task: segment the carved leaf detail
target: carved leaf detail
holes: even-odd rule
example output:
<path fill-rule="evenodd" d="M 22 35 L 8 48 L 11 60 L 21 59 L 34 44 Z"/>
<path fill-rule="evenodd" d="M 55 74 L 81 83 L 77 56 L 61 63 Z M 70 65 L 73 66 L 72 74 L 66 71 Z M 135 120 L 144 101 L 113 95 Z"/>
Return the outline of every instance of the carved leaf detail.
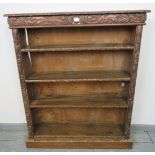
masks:
<path fill-rule="evenodd" d="M 80 25 L 87 24 L 85 25 L 90 24 L 131 24 L 144 23 L 146 19 L 146 14 L 141 13 L 137 14 L 113 14 L 95 15 L 78 15 L 79 21 L 78 23 L 74 23 L 74 17 L 73 15 L 67 16 L 43 16 L 17 17 L 10 17 L 8 22 L 11 27 L 16 26 L 40 26 L 65 25 L 69 25 L 82 24 Z"/>

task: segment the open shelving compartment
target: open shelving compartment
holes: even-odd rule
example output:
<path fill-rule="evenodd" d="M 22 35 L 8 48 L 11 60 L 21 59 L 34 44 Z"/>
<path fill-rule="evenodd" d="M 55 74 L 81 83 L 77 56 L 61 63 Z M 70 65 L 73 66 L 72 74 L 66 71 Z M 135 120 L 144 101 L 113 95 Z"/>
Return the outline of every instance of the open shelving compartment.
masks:
<path fill-rule="evenodd" d="M 130 129 L 132 106 L 136 76 L 138 54 L 140 46 L 140 41 L 142 29 L 142 25 L 136 26 L 137 23 L 127 24 L 123 24 L 124 20 L 117 25 L 113 24 L 105 25 L 99 25 L 91 24 L 87 25 L 79 23 L 75 23 L 68 26 L 64 25 L 54 26 L 35 26 L 38 22 L 34 24 L 30 22 L 25 26 L 22 25 L 18 27 L 18 23 L 14 23 L 11 27 L 17 26 L 18 29 L 13 30 L 18 65 L 19 69 L 23 95 L 28 123 L 29 138 L 27 142 L 28 147 L 63 147 L 105 148 L 132 148 L 132 143 L 130 136 Z M 84 18 L 79 18 L 82 23 Z M 102 20 L 99 22 L 106 22 L 106 20 Z M 135 18 L 129 22 L 134 22 Z M 38 20 L 41 22 L 39 18 L 35 18 Z M 74 25 L 79 24 L 78 27 Z M 45 16 L 41 20 L 44 20 Z M 139 19 L 137 22 L 141 22 Z"/>
<path fill-rule="evenodd" d="M 26 31 L 29 44 L 21 49 L 24 60 L 27 60 L 24 65 L 25 71 L 28 65 L 29 69 L 25 81 L 27 84 L 31 111 L 34 124 L 34 138 L 45 137 L 92 137 L 98 136 L 103 137 L 115 136 L 119 137 L 123 136 L 125 122 L 126 110 L 128 106 L 128 87 L 130 80 L 130 76 L 131 58 L 134 47 L 133 39 L 135 32 L 135 27 L 130 26 L 126 27 L 90 27 L 76 28 L 78 27 L 67 28 L 27 29 Z"/>

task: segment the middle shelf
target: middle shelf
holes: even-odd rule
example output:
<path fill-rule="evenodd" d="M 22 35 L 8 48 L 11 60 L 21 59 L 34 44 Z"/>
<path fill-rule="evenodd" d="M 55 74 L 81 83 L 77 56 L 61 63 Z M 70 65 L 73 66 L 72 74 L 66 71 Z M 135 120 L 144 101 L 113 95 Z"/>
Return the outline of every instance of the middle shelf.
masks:
<path fill-rule="evenodd" d="M 29 83 L 40 82 L 71 82 L 92 81 L 130 81 L 130 76 L 128 72 L 124 71 L 64 71 L 60 72 L 44 73 L 31 73 L 30 75 L 26 77 L 25 82 Z"/>
<path fill-rule="evenodd" d="M 87 50 L 92 51 L 99 50 L 97 51 L 110 50 L 132 50 L 134 49 L 134 45 L 130 44 L 122 44 L 116 43 L 118 44 L 114 43 L 116 44 L 108 43 L 110 44 L 105 43 L 107 44 L 76 44 L 66 45 L 68 44 L 64 45 L 52 45 L 36 46 L 31 46 L 23 47 L 21 50 L 21 52 L 39 52 L 60 51 L 58 52 L 63 51 L 85 51 Z"/>
<path fill-rule="evenodd" d="M 67 107 L 74 108 L 126 108 L 127 106 L 127 97 L 118 95 L 95 95 L 77 96 L 62 96 L 58 95 L 60 96 L 53 96 L 49 98 L 44 98 L 34 99 L 30 101 L 30 108 L 69 108 Z"/>

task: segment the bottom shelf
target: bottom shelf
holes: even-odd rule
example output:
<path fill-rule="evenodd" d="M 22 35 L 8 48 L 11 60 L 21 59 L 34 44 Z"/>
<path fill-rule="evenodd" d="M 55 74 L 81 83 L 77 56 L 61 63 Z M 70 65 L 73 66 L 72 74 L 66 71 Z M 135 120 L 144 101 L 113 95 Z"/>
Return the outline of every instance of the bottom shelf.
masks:
<path fill-rule="evenodd" d="M 41 124 L 39 124 L 35 126 L 35 134 L 34 138 L 31 138 L 26 141 L 26 144 L 28 148 L 109 148 L 132 148 L 132 144 L 133 144 L 131 139 L 126 139 L 123 137 L 123 133 L 122 126 L 120 125 L 97 123 L 45 123 Z"/>
<path fill-rule="evenodd" d="M 91 137 L 96 136 L 100 137 L 107 136 L 123 136 L 123 129 L 121 125 L 116 124 L 94 123 L 78 123 L 74 122 L 70 123 L 63 122 L 59 123 L 45 123 L 39 124 L 35 126 L 35 138 L 44 137 Z"/>

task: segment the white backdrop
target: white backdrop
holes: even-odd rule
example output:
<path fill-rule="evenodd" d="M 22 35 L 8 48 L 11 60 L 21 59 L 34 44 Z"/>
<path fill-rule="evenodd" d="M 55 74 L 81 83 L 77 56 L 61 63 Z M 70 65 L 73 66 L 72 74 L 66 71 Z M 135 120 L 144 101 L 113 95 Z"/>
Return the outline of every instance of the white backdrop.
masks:
<path fill-rule="evenodd" d="M 7 18 L 2 16 L 6 13 L 10 13 L 43 12 L 74 11 L 93 11 L 116 10 L 120 10 L 125 9 L 129 10 L 136 9 L 150 9 L 152 12 L 148 14 L 147 23 L 146 27 L 144 25 L 143 35 L 139 65 L 138 69 L 138 73 L 136 89 L 133 112 L 132 124 L 155 124 L 155 63 L 155 4 L 63 4 L 65 5 L 59 4 L 0 4 L 0 38 L 1 42 L 0 49 L 0 68 L 1 72 L 0 77 L 0 123 L 26 123 L 21 93 L 16 61 L 13 43 L 11 31 L 12 30 L 8 29 Z"/>

